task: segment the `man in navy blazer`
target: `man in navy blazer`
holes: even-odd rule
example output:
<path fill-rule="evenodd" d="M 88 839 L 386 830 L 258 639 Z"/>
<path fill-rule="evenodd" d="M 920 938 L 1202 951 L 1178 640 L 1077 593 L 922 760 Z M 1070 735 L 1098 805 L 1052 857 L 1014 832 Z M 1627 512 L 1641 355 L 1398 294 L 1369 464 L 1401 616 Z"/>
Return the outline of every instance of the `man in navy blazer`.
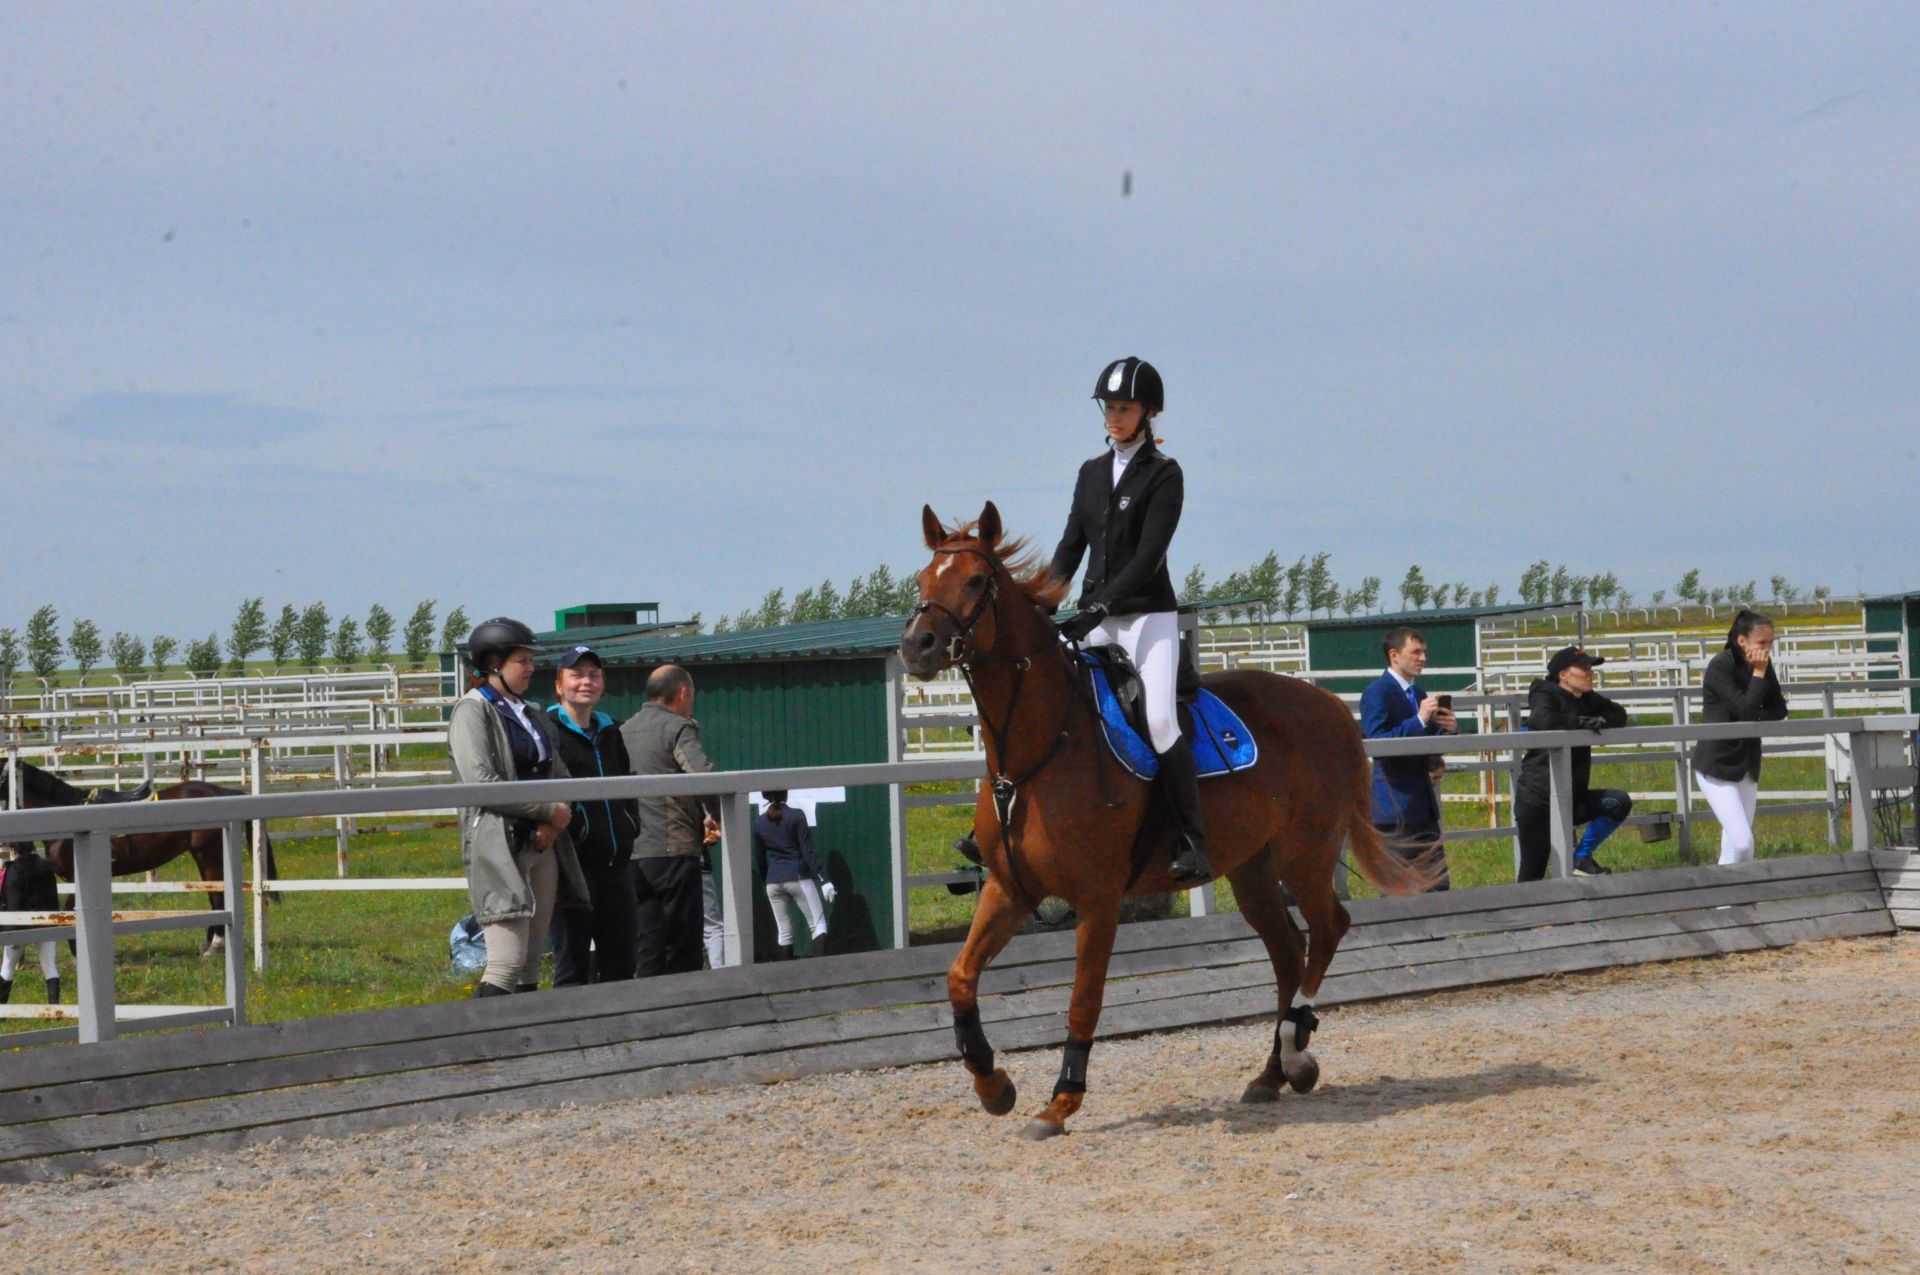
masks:
<path fill-rule="evenodd" d="M 1458 728 L 1452 709 L 1441 706 L 1436 696 L 1425 693 L 1415 681 L 1426 664 L 1427 642 L 1417 630 L 1402 625 L 1389 630 L 1382 643 L 1388 669 L 1361 694 L 1360 711 L 1365 738 L 1395 738 L 1450 733 Z M 1411 862 L 1440 843 L 1442 824 L 1437 792 L 1430 773 L 1438 757 L 1407 756 L 1375 759 L 1372 766 L 1372 818 L 1375 826 L 1388 836 L 1391 851 Z M 1442 890 L 1450 888 L 1443 860 L 1441 880 L 1432 888 Z"/>

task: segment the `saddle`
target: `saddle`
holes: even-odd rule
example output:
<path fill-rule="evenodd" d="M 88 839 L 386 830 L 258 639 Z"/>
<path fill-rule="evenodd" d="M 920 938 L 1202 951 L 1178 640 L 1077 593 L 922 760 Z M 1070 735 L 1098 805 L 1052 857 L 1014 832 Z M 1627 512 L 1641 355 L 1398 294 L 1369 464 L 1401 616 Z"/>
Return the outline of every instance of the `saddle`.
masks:
<path fill-rule="evenodd" d="M 123 792 L 110 789 L 97 788 L 89 790 L 83 804 L 96 805 L 121 804 L 155 799 L 154 784 L 152 780 L 147 780 L 135 789 Z"/>
<path fill-rule="evenodd" d="M 1151 781 L 1160 765 L 1144 717 L 1144 689 L 1135 666 L 1120 646 L 1082 649 L 1078 656 L 1086 673 L 1108 747 L 1124 769 L 1140 780 Z M 1180 701 L 1189 707 L 1194 729 L 1192 745 L 1197 772 L 1202 779 L 1235 773 L 1250 768 L 1258 761 L 1258 747 L 1251 732 L 1231 707 L 1200 685 L 1198 673 L 1183 654 L 1177 688 Z"/>

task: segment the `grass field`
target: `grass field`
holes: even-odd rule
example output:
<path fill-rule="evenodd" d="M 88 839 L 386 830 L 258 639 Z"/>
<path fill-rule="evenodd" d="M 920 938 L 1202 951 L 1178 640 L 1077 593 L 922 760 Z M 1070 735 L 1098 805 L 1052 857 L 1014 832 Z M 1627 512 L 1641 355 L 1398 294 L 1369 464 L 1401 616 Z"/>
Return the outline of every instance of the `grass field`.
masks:
<path fill-rule="evenodd" d="M 468 994 L 471 978 L 452 974 L 447 957 L 447 931 L 469 908 L 464 891 L 289 894 L 268 908 L 269 962 L 265 974 L 250 974 L 247 1007 L 249 1021 L 270 1021 L 461 998 Z M 199 956 L 202 932 L 121 936 L 117 941 L 117 995 L 123 1003 L 215 1004 L 223 997 L 221 962 Z M 405 832 L 362 832 L 350 844 L 351 874 L 366 877 L 462 876 L 454 826 L 450 822 Z M 938 807 L 909 811 L 909 872 L 943 872 L 961 864 L 950 843 L 972 823 L 969 807 Z M 912 892 L 909 923 L 916 943 L 957 938 L 971 919 L 974 895 L 954 896 L 939 888 Z M 1511 881 L 1511 842 L 1499 839 L 1456 844 L 1448 850 L 1455 888 Z M 1825 817 L 1813 812 L 1760 820 L 1761 858 L 1827 851 Z M 277 828 L 276 854 L 282 878 L 326 878 L 335 875 L 332 835 L 298 838 Z M 1684 863 L 1677 838 L 1649 844 L 1628 828 L 1606 843 L 1600 858 L 1618 871 L 1671 867 Z M 1594 768 L 1595 785 L 1653 792 L 1671 785 L 1671 764 L 1600 762 Z M 1818 758 L 1773 758 L 1767 763 L 1767 789 L 1817 790 L 1823 782 Z M 1486 827 L 1490 816 L 1485 802 L 1461 801 L 1445 806 L 1450 828 Z M 1695 826 L 1693 862 L 1712 863 L 1718 855 L 1718 827 L 1709 821 Z M 35 963 L 27 961 L 15 990 L 15 1001 L 34 1004 L 42 996 Z M 1477 792 L 1479 775 L 1449 774 L 1442 785 L 1447 793 Z M 181 906 L 176 896 L 120 896 L 123 906 Z M 189 879 L 190 861 L 181 859 L 160 872 L 163 880 Z M 63 944 L 58 957 L 72 1000 L 72 959 Z M 1672 808 L 1672 801 L 1641 801 L 1639 812 Z M 1172 915 L 1186 914 L 1186 895 L 1172 899 Z M 1231 888 L 1220 883 L 1221 906 L 1233 908 Z M 1356 876 L 1353 894 L 1365 898 L 1373 890 Z M 1503 822 L 1509 814 L 1503 801 L 1497 810 Z M 14 1020 L 10 1031 L 33 1025 Z"/>

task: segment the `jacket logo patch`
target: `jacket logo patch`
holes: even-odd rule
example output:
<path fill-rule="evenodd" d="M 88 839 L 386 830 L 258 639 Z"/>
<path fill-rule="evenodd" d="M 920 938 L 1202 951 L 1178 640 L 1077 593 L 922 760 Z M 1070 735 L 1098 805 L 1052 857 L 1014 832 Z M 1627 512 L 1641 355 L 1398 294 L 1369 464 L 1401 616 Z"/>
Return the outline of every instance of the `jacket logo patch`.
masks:
<path fill-rule="evenodd" d="M 1127 510 L 1133 498 L 1129 495 L 1120 497 L 1118 504 L 1118 508 L 1123 511 Z"/>

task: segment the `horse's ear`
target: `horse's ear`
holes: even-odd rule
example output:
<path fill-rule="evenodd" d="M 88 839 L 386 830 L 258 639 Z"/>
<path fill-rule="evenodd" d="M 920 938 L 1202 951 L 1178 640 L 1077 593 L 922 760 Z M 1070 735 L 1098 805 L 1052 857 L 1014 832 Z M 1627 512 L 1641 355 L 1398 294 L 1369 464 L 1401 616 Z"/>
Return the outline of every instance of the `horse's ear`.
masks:
<path fill-rule="evenodd" d="M 1002 520 L 995 505 L 990 499 L 984 506 L 978 524 L 978 534 L 982 542 L 988 545 L 997 545 L 1003 534 Z"/>
<path fill-rule="evenodd" d="M 930 505 L 923 505 L 923 531 L 928 548 L 933 549 L 939 547 L 947 537 L 947 533 L 932 509 Z"/>

